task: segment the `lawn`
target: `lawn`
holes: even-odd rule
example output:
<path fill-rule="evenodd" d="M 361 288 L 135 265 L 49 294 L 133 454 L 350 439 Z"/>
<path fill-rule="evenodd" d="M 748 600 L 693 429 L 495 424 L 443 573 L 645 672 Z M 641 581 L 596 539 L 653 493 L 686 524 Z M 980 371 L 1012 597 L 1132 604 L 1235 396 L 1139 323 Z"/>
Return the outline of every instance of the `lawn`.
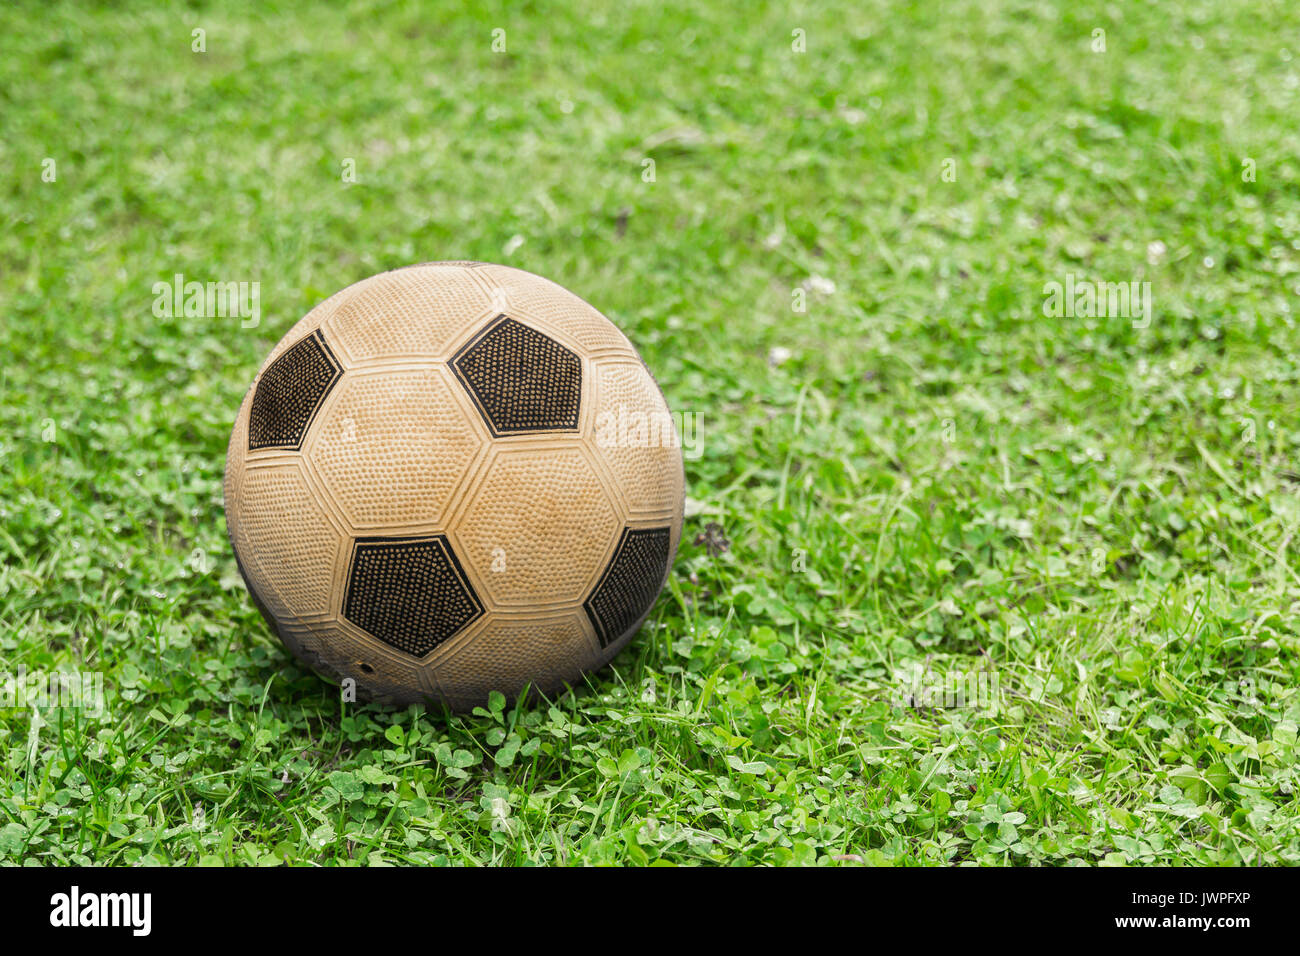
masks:
<path fill-rule="evenodd" d="M 79 673 L 103 680 L 103 709 L 0 705 L 0 862 L 32 864 L 1286 864 L 1300 863 L 1300 535 L 1300 10 L 1284 2 L 1141 5 L 1004 0 L 948 3 L 719 4 L 643 2 L 417 4 L 359 0 L 170 6 L 5 4 L 0 13 L 0 674 Z M 296 319 L 333 291 L 381 270 L 436 258 L 501 261 L 553 278 L 599 307 L 636 342 L 674 409 L 698 415 L 701 454 L 686 461 L 688 518 L 674 572 L 645 629 L 612 666 L 548 705 L 501 700 L 471 717 L 341 703 L 336 689 L 297 666 L 259 616 L 238 576 L 221 509 L 225 448 L 239 401 L 266 353 Z M 261 320 L 156 316 L 153 286 L 186 279 L 260 282 Z M 1150 289 L 1150 310 L 1101 294 L 1093 307 L 1053 308 L 1051 284 Z"/>

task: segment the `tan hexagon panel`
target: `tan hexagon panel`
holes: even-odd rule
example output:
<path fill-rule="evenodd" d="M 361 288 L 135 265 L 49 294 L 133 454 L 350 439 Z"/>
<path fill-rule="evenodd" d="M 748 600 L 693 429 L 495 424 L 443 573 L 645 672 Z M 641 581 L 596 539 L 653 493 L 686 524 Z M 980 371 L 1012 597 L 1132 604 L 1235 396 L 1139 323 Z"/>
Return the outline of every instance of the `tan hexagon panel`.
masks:
<path fill-rule="evenodd" d="M 245 470 L 245 463 L 248 452 L 248 410 L 251 404 L 253 391 L 250 387 L 243 400 L 233 428 L 231 438 L 228 445 L 225 469 L 223 479 L 223 496 L 226 503 L 240 500 Z M 227 509 L 227 531 L 232 540 L 237 530 L 234 523 L 236 515 Z"/>
<path fill-rule="evenodd" d="M 299 464 L 293 461 L 251 466 L 245 472 L 239 499 L 242 503 L 237 520 L 238 542 L 244 543 L 242 566 L 252 586 L 275 616 L 290 621 L 330 612 L 334 603 L 334 572 L 343 537 L 325 515 Z"/>
<path fill-rule="evenodd" d="M 581 611 L 569 610 L 554 616 L 538 616 L 527 620 L 493 612 L 480 626 L 472 628 L 456 640 L 432 666 L 434 676 L 443 692 L 458 701 L 480 701 L 502 686 L 532 685 L 541 692 L 554 694 L 600 657 L 600 648 L 590 634 Z"/>
<path fill-rule="evenodd" d="M 631 515 L 671 514 L 682 507 L 683 483 L 682 455 L 675 423 L 656 383 L 639 361 L 604 361 L 595 365 L 593 436 L 599 455 L 613 474 L 614 486 Z"/>
<path fill-rule="evenodd" d="M 324 331 L 351 365 L 389 359 L 443 358 L 464 331 L 492 315 L 492 303 L 483 285 L 466 265 L 433 263 L 413 266 L 376 276 L 357 284 L 322 323 Z"/>
<path fill-rule="evenodd" d="M 500 608 L 544 607 L 581 600 L 616 539 L 621 519 L 599 476 L 581 448 L 572 446 L 511 448 L 498 451 L 473 491 L 451 532 L 489 603 Z"/>
<path fill-rule="evenodd" d="M 355 370 L 346 375 L 322 412 L 304 453 L 352 529 L 367 532 L 387 527 L 438 523 L 448 514 L 456 492 L 469 477 L 476 458 L 485 447 L 486 435 L 473 413 L 468 413 L 457 393 L 460 387 L 445 369 L 430 365 L 420 368 Z"/>

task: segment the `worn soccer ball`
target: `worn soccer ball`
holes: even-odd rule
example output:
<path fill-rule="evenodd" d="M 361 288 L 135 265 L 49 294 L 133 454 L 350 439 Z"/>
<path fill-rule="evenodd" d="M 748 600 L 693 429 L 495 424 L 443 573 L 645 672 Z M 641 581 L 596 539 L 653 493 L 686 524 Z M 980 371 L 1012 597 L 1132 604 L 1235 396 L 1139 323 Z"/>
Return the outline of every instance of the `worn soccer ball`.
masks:
<path fill-rule="evenodd" d="M 350 286 L 312 309 L 272 350 L 240 407 L 229 446 L 224 489 L 228 533 L 249 592 L 288 648 L 304 663 L 366 699 L 402 703 L 434 701 L 462 711 L 484 702 L 494 689 L 513 698 L 528 688 L 551 696 L 611 660 L 639 629 L 665 582 L 679 542 L 684 502 L 683 465 L 678 434 L 662 393 L 629 340 L 595 308 L 548 280 L 510 267 L 470 262 L 437 262 L 388 271 Z"/>

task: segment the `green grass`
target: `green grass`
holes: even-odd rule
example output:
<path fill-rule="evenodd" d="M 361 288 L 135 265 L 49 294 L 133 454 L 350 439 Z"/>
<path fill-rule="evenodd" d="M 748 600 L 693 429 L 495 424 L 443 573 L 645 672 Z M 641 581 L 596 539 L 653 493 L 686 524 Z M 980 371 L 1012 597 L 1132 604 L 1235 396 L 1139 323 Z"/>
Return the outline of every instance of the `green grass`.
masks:
<path fill-rule="evenodd" d="M 107 711 L 0 709 L 0 859 L 8 863 L 204 863 L 1247 864 L 1299 862 L 1300 347 L 1300 14 L 1291 3 L 1136 5 L 1036 2 L 750 4 L 742 15 L 693 3 L 417 5 L 357 0 L 346 4 L 178 5 L 162 11 L 20 3 L 0 8 L 0 670 L 102 672 Z M 225 444 L 241 396 L 269 347 L 317 300 L 371 273 L 417 261 L 464 258 L 507 262 L 553 278 L 599 306 L 637 342 L 675 409 L 701 415 L 704 455 L 687 463 L 690 515 L 669 591 L 616 665 L 549 706 L 498 706 L 468 718 L 340 704 L 336 690 L 298 668 L 252 608 L 227 545 L 220 498 Z M 178 272 L 196 280 L 260 280 L 263 321 L 154 318 L 152 285 Z M 1045 317 L 1044 284 L 1070 275 L 1153 284 L 1154 319 Z M 906 707 L 908 671 L 996 677 L 1001 707 Z M 207 53 L 190 52 L 193 28 L 206 29 Z M 492 29 L 506 29 L 507 53 L 492 53 Z"/>

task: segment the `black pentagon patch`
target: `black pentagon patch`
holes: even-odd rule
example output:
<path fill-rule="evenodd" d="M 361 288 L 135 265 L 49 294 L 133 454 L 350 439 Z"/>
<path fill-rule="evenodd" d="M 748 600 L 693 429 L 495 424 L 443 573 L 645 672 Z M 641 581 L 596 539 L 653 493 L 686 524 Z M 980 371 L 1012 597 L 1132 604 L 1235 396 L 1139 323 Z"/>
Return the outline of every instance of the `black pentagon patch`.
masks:
<path fill-rule="evenodd" d="M 453 370 L 472 397 L 494 436 L 545 431 L 577 431 L 581 390 L 581 361 L 577 355 L 549 337 L 505 315 L 500 315 L 454 356 L 451 363 Z"/>
<path fill-rule="evenodd" d="M 378 537 L 357 539 L 343 602 L 343 616 L 389 646 L 420 658 L 485 613 L 445 535 L 412 538 L 392 538 Z"/>
<path fill-rule="evenodd" d="M 666 575 L 670 540 L 670 528 L 625 529 L 613 558 L 593 592 L 584 603 L 584 608 L 596 631 L 603 648 L 621 637 L 643 617 L 654 603 Z"/>
<path fill-rule="evenodd" d="M 249 426 L 249 450 L 270 448 L 299 449 L 310 425 L 325 398 L 343 374 L 341 368 L 319 330 L 293 345 L 268 366 L 257 384 L 250 409 Z"/>

